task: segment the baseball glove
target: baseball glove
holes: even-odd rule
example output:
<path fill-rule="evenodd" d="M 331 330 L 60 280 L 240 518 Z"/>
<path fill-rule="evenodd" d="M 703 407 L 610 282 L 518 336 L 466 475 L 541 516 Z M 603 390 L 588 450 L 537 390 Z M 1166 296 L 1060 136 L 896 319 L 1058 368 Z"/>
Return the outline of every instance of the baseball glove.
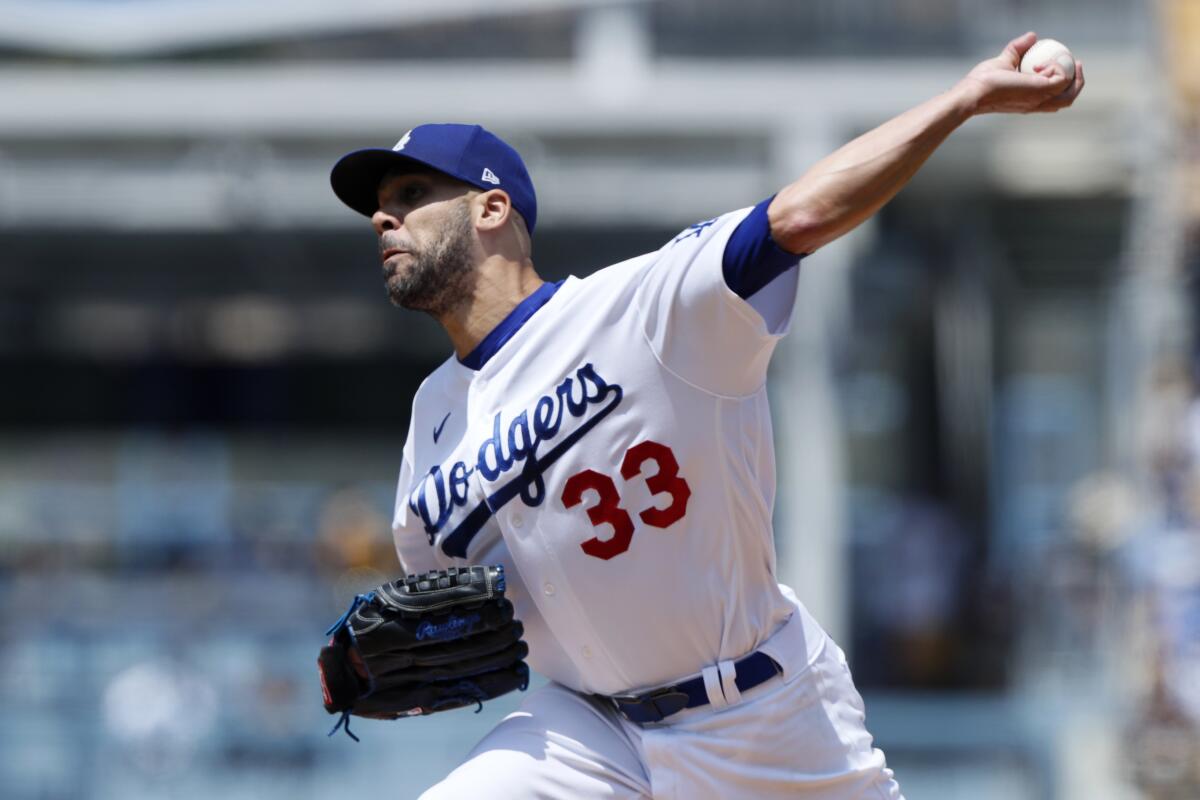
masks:
<path fill-rule="evenodd" d="M 347 733 L 357 741 L 347 724 L 350 714 L 379 720 L 422 715 L 478 704 L 480 710 L 484 701 L 528 686 L 529 670 L 523 660 L 528 651 L 521 623 L 513 619 L 513 605 L 504 597 L 505 581 L 502 566 L 472 566 L 412 575 L 384 584 L 369 593 L 357 596 L 345 614 L 326 633 L 332 637 L 320 653 L 318 663 L 326 711 L 343 715 L 330 734 L 345 724 Z"/>

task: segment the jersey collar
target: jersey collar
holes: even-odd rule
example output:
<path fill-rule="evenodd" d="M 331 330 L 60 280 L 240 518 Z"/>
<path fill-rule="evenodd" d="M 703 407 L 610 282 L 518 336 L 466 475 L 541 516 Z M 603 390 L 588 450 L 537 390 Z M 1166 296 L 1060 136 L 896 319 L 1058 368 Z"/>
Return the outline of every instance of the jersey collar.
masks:
<path fill-rule="evenodd" d="M 474 350 L 458 361 L 465 366 L 478 372 L 500 349 L 542 306 L 546 304 L 563 284 L 561 280 L 553 283 L 547 281 L 522 301 L 494 328 L 484 338 Z"/>

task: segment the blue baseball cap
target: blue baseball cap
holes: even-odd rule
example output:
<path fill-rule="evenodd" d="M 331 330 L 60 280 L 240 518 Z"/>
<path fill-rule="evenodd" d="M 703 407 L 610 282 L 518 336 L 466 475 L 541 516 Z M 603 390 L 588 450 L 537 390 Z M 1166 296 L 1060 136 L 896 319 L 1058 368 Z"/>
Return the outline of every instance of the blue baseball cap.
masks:
<path fill-rule="evenodd" d="M 451 124 L 425 124 L 411 129 L 390 149 L 375 148 L 358 150 L 343 156 L 333 167 L 330 178 L 334 193 L 350 208 L 370 218 L 378 208 L 377 192 L 381 180 L 390 171 L 421 166 L 428 167 L 483 190 L 498 188 L 505 190 L 532 234 L 536 223 L 537 205 L 533 184 L 523 161 L 515 149 L 479 125 Z"/>

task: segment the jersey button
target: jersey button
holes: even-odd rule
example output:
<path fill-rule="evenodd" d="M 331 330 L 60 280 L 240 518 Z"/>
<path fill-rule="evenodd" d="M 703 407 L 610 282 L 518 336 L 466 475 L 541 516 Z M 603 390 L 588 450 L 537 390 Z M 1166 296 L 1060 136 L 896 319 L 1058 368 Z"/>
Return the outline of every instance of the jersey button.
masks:
<path fill-rule="evenodd" d="M 548 582 L 544 584 L 544 592 L 546 596 L 553 596 L 555 593 L 555 586 L 551 583 Z"/>
<path fill-rule="evenodd" d="M 510 519 L 511 524 L 514 528 L 518 529 L 522 528 L 524 524 L 524 520 L 522 515 L 518 513 L 513 513 Z"/>
<path fill-rule="evenodd" d="M 592 651 L 589 646 L 584 646 L 581 651 L 584 658 L 587 659 L 592 659 L 593 655 Z"/>

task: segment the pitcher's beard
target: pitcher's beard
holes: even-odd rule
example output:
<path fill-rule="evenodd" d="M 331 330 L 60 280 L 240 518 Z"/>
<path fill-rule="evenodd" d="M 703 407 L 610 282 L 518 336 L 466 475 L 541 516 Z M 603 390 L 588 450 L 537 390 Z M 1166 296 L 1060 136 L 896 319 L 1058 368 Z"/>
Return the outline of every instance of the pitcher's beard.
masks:
<path fill-rule="evenodd" d="M 469 297 L 475 272 L 472 256 L 472 226 L 469 210 L 465 203 L 454 206 L 440 238 L 430 246 L 411 253 L 413 263 L 404 271 L 387 279 L 386 286 L 390 301 L 396 306 L 425 312 L 435 317 L 441 317 Z"/>

